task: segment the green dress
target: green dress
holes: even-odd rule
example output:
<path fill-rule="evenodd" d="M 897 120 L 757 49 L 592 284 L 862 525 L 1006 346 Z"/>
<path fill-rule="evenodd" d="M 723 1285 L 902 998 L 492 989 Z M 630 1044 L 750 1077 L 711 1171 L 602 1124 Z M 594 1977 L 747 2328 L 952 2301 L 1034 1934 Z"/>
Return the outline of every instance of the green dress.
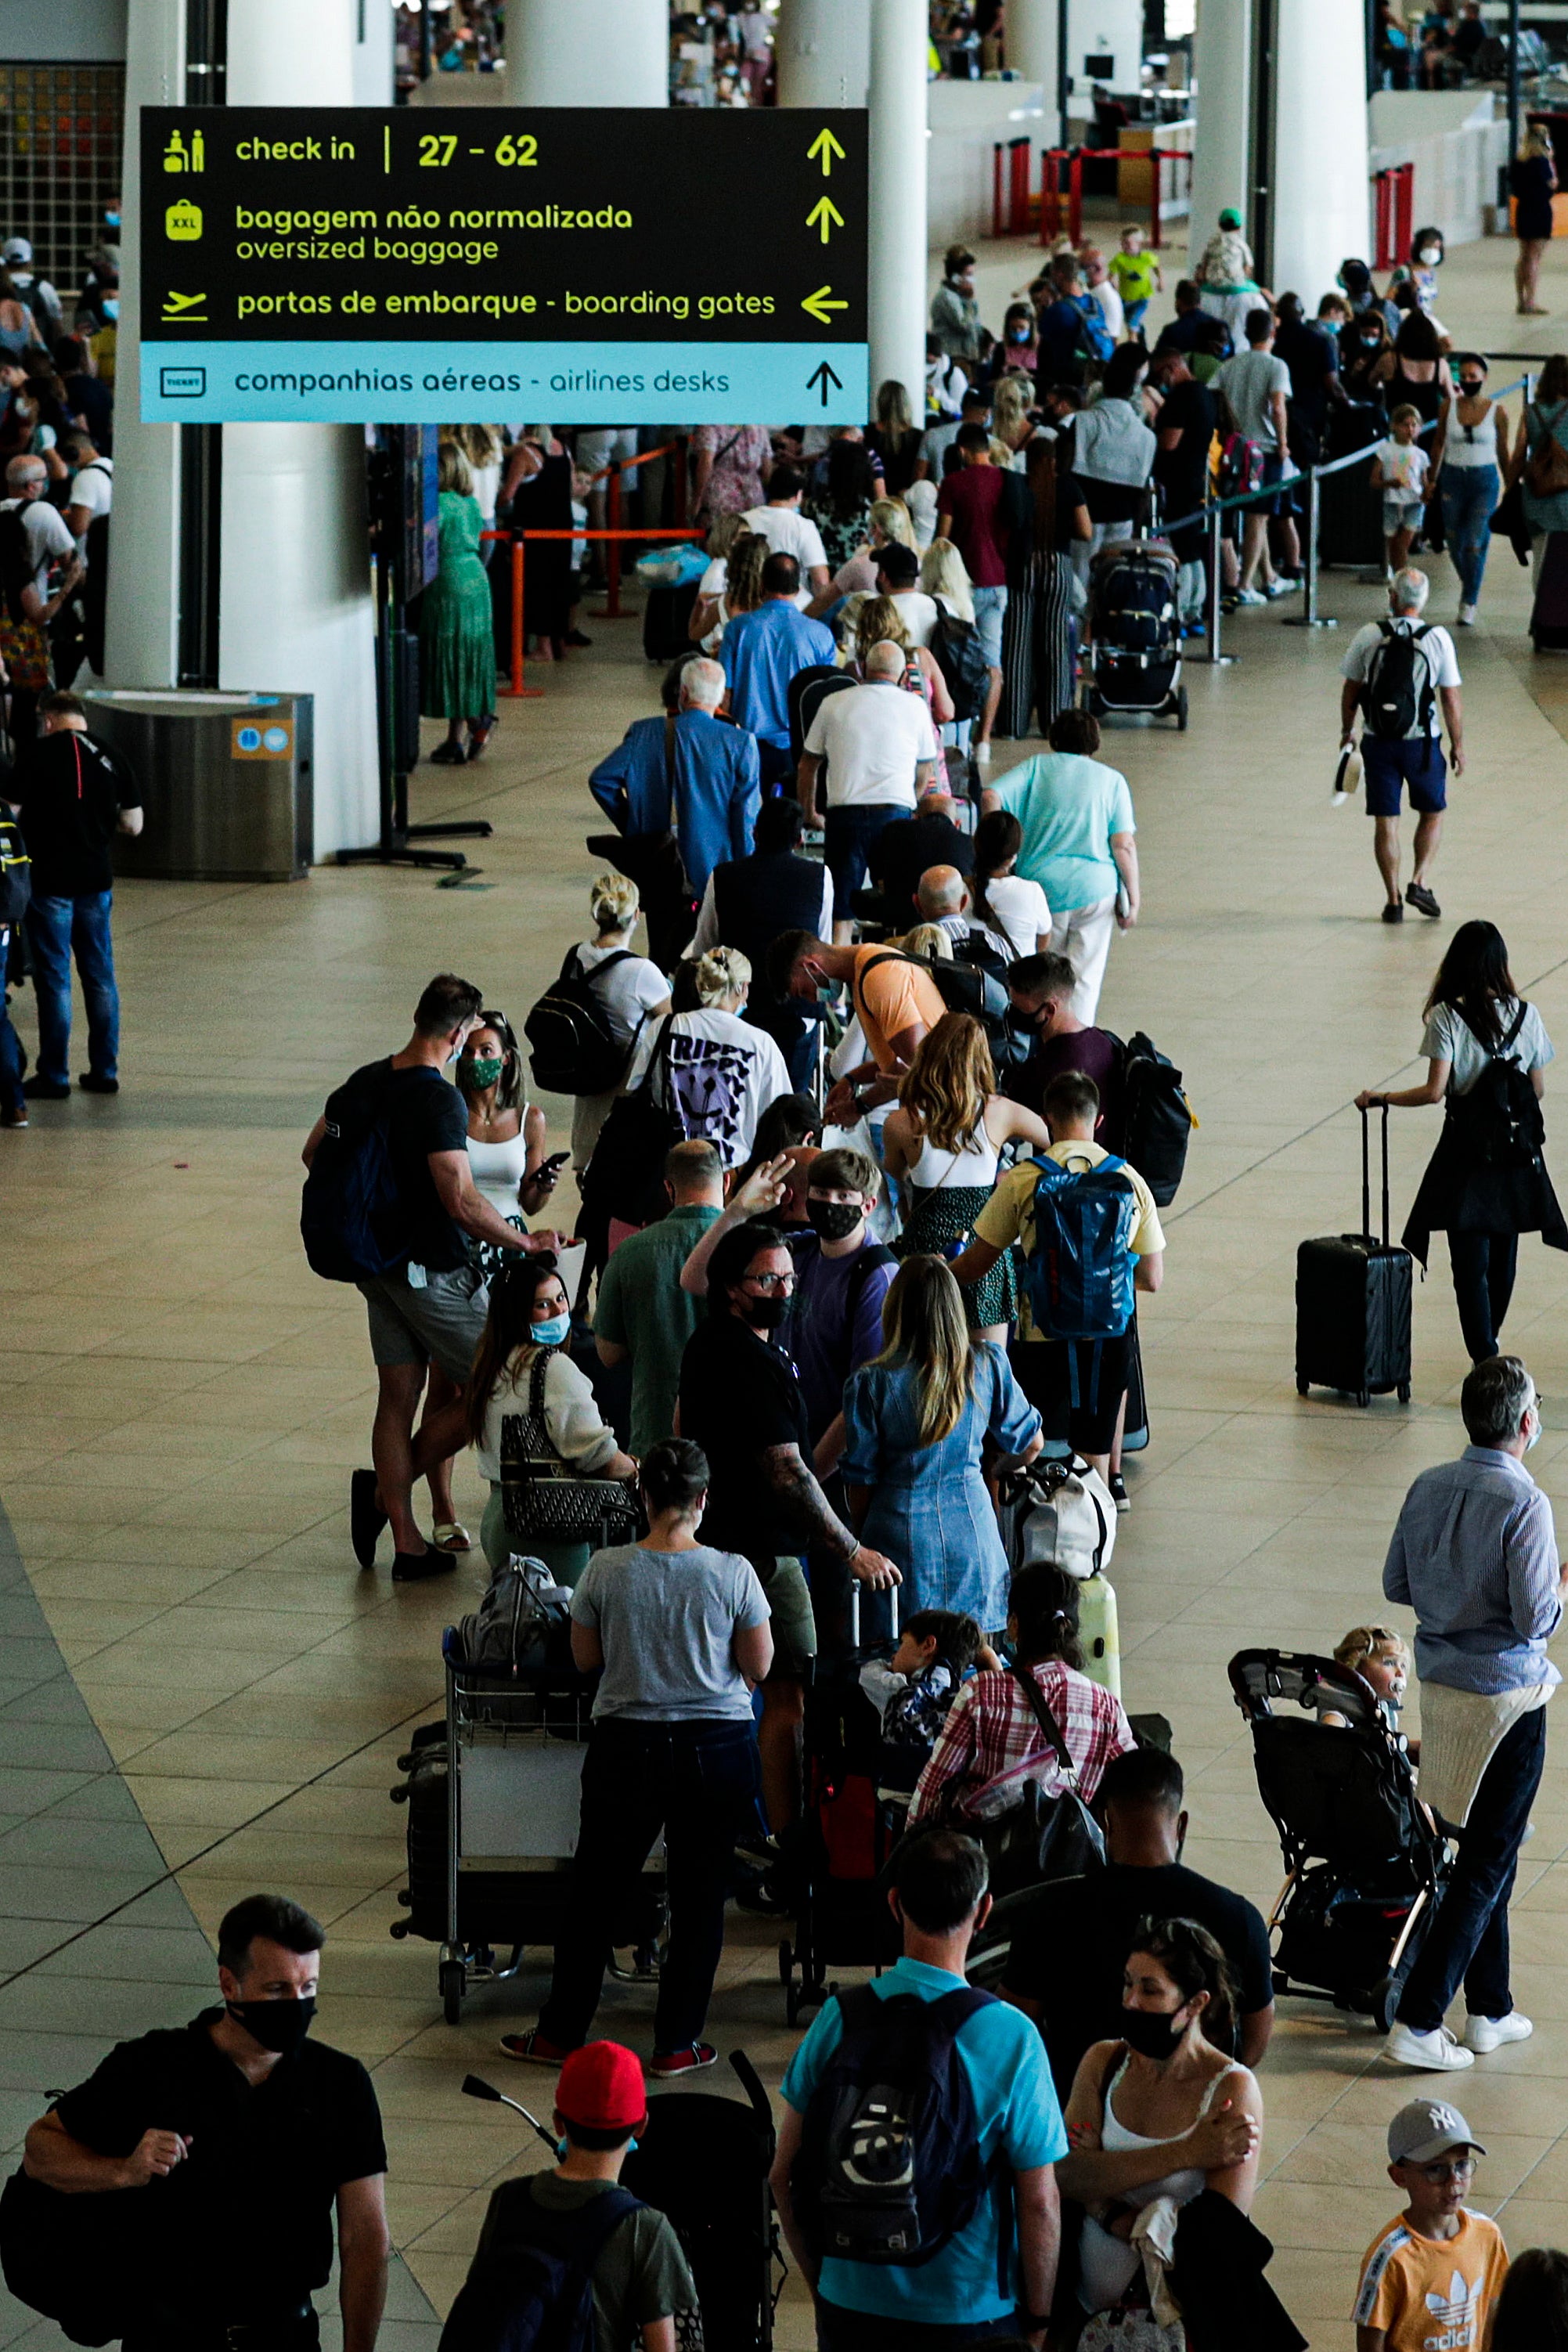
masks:
<path fill-rule="evenodd" d="M 496 709 L 497 685 L 491 596 L 487 573 L 478 553 L 483 521 L 476 499 L 444 490 L 439 496 L 439 569 L 435 579 L 423 593 L 420 618 L 422 713 L 426 717 L 476 719 L 490 715 Z"/>

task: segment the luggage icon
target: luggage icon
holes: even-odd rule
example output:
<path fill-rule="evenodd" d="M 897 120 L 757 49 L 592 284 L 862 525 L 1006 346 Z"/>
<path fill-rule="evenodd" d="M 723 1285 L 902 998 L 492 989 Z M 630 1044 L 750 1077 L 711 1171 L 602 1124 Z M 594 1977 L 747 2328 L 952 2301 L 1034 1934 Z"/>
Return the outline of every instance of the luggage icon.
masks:
<path fill-rule="evenodd" d="M 180 200 L 167 207 L 165 215 L 166 236 L 172 241 L 194 241 L 201 237 L 203 231 L 203 215 L 200 207 L 188 200 Z"/>

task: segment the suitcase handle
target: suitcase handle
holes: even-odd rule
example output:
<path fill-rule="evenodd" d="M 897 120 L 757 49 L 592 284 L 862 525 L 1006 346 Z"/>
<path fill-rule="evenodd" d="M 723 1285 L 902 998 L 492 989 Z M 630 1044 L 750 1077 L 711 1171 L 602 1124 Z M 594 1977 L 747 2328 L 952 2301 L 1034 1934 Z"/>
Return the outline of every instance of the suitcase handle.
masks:
<path fill-rule="evenodd" d="M 1388 1106 L 1385 1100 L 1381 1106 L 1382 1246 L 1386 1250 L 1390 1245 L 1390 1195 L 1388 1139 Z M 1375 1241 L 1371 1223 L 1370 1150 L 1369 1107 L 1362 1108 L 1362 1232 L 1370 1243 Z"/>
<path fill-rule="evenodd" d="M 851 1591 L 851 1633 L 852 1649 L 858 1653 L 861 1645 L 860 1630 L 860 1605 L 861 1580 L 852 1578 Z M 890 1614 L 890 1631 L 895 1643 L 899 1635 L 898 1586 L 894 1585 L 886 1588 Z"/>

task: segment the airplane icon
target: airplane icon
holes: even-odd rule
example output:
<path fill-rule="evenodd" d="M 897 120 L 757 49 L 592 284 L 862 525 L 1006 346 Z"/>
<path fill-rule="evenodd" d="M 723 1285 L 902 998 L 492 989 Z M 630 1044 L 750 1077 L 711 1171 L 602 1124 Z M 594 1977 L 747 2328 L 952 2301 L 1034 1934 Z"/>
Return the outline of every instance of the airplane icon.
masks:
<path fill-rule="evenodd" d="M 207 323 L 203 308 L 206 299 L 205 293 L 184 294 L 172 290 L 165 296 L 162 312 L 163 321 L 172 323 Z"/>

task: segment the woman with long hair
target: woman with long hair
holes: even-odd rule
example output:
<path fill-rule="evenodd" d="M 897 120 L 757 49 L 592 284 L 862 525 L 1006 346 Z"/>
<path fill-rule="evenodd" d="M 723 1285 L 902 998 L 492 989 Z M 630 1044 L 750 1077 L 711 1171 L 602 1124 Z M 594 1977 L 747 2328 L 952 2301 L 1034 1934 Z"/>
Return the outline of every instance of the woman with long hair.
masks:
<path fill-rule="evenodd" d="M 959 1287 L 942 1257 L 919 1255 L 904 1260 L 883 1304 L 883 1351 L 852 1375 L 843 1391 L 847 1447 L 841 1464 L 850 1522 L 864 1543 L 881 1550 L 883 1538 L 904 1570 L 905 1612 L 936 1607 L 967 1613 L 986 1630 L 998 1626 L 1005 1613 L 1007 1564 L 993 1506 L 980 1468 L 983 1453 L 1020 1463 L 1033 1459 L 1042 1443 L 1040 1414 L 1022 1398 L 1001 1347 L 972 1343 Z"/>
<path fill-rule="evenodd" d="M 971 881 L 974 914 L 1008 963 L 1051 950 L 1051 914 L 1041 885 L 1017 876 L 1015 869 L 1023 841 L 1021 823 L 1012 813 L 998 809 L 982 815 L 974 835 L 975 862 Z"/>
<path fill-rule="evenodd" d="M 690 1009 L 674 1009 L 668 1024 L 649 1024 L 639 1037 L 624 1083 L 625 1092 L 634 1091 L 658 1056 L 651 1084 L 654 1099 L 680 1120 L 685 1139 L 706 1138 L 716 1146 L 727 1171 L 747 1160 L 752 1150 L 758 1119 L 766 1106 L 790 1092 L 789 1072 L 774 1038 L 743 1018 L 752 979 L 750 961 L 737 950 L 721 946 L 678 968 L 677 985 L 685 979 L 695 1000 Z"/>
<path fill-rule="evenodd" d="M 1003 690 L 996 724 L 998 732 L 1016 738 L 1028 736 L 1032 714 L 1046 735 L 1055 716 L 1073 701 L 1075 690 L 1071 635 L 1073 592 L 1070 543 L 1091 541 L 1093 528 L 1076 478 L 1059 478 L 1053 442 L 1041 439 L 1029 442 L 1025 467 L 1028 509 L 1025 526 L 1011 532 L 1008 549 L 1009 596 L 1003 617 Z"/>
<path fill-rule="evenodd" d="M 688 625 L 688 638 L 709 656 L 717 652 L 728 617 L 727 594 L 730 583 L 732 558 L 740 541 L 756 535 L 747 532 L 740 514 L 731 513 L 716 517 L 707 535 L 704 550 L 710 561 L 700 579 Z"/>
<path fill-rule="evenodd" d="M 455 440 L 440 446 L 438 460 L 439 569 L 420 602 L 421 710 L 424 716 L 447 719 L 447 737 L 429 755 L 433 763 L 459 764 L 480 758 L 496 721 L 497 679 L 491 591 L 479 553 L 482 523 L 468 460 Z M 469 730 L 466 749 L 463 740 L 465 720 Z"/>
<path fill-rule="evenodd" d="M 1555 542 L 1560 555 L 1563 533 L 1568 533 L 1568 355 L 1559 352 L 1549 356 L 1538 379 L 1533 399 L 1526 405 L 1509 470 L 1509 483 L 1521 485 L 1524 516 L 1532 544 L 1532 583 L 1537 592 L 1538 607 L 1531 614 L 1531 632 L 1539 647 L 1545 632 L 1538 604 L 1547 562 Z M 1553 646 L 1568 642 L 1554 625 L 1550 634 Z"/>
<path fill-rule="evenodd" d="M 949 614 L 973 627 L 975 617 L 973 586 L 964 559 L 955 541 L 946 538 L 934 539 L 922 555 L 919 588 Z"/>
<path fill-rule="evenodd" d="M 1444 403 L 1431 454 L 1431 470 L 1441 503 L 1447 551 L 1460 578 L 1459 625 L 1473 625 L 1489 551 L 1490 518 L 1499 502 L 1509 461 L 1508 419 L 1500 403 L 1486 395 L 1487 360 L 1478 352 L 1463 352 L 1454 359 L 1458 385 L 1454 398 Z"/>
<path fill-rule="evenodd" d="M 1021 372 L 1032 377 L 1041 362 L 1037 314 L 1031 302 L 1020 299 L 1009 304 L 1005 312 L 1001 338 L 993 347 L 983 373 L 984 380 L 995 382 L 1005 377 L 1009 371 Z"/>
<path fill-rule="evenodd" d="M 1384 352 L 1369 379 L 1380 385 L 1389 414 L 1406 403 L 1417 410 L 1424 426 L 1436 424 L 1446 400 L 1452 397 L 1453 386 L 1448 362 L 1443 352 L 1437 329 L 1416 303 L 1412 290 L 1410 302 L 1396 333 L 1391 350 Z"/>
<path fill-rule="evenodd" d="M 860 600 L 854 607 L 850 641 L 852 649 L 841 665 L 862 678 L 865 676 L 865 664 L 873 646 L 886 642 L 899 646 L 906 660 L 905 685 L 911 690 L 918 690 L 925 699 L 934 726 L 940 728 L 953 722 L 955 713 L 951 694 L 939 666 L 928 647 L 915 646 L 898 603 L 891 596 L 872 595 Z"/>
<path fill-rule="evenodd" d="M 1568 1249 L 1568 1232 L 1542 1155 L 1544 1068 L 1555 1054 L 1538 1011 L 1518 996 L 1501 933 L 1488 920 L 1462 923 L 1450 942 L 1427 999 L 1421 1052 L 1429 1059 L 1426 1081 L 1402 1090 L 1357 1094 L 1357 1108 L 1445 1106 L 1443 1128 L 1401 1239 L 1425 1266 L 1433 1230 L 1447 1230 L 1454 1288 L 1466 1347 L 1476 1364 L 1495 1355 L 1515 1281 L 1519 1234 L 1539 1230 L 1547 1247 Z"/>
<path fill-rule="evenodd" d="M 37 584 L 37 561 L 28 542 L 20 506 L 0 509 L 0 659 L 4 665 L 9 704 L 8 730 L 14 749 L 34 733 L 38 698 L 51 688 L 52 677 L 48 626 L 78 582 L 84 566 L 75 551 L 64 562 L 56 592 L 47 598 Z"/>
<path fill-rule="evenodd" d="M 1080 1583 L 1055 1563 L 1037 1562 L 1019 1570 L 1007 1595 L 1005 1636 L 1013 1666 L 980 1674 L 960 1689 L 915 1789 L 908 1823 L 934 1816 L 961 1820 L 969 1801 L 1000 1775 L 1040 1757 L 1042 1782 L 1054 1793 L 1055 1763 L 1041 1753 L 1042 1727 L 1019 1677 L 1030 1679 L 1061 1728 L 1083 1802 L 1092 1804 L 1107 1764 L 1138 1744 L 1119 1699 L 1084 1674 L 1080 1637 Z"/>
<path fill-rule="evenodd" d="M 512 527 L 519 530 L 572 530 L 573 461 L 548 424 L 526 425 L 508 458 L 498 498 L 498 510 L 507 510 Z M 563 661 L 571 626 L 572 543 L 563 540 L 539 541 L 528 549 L 525 576 L 525 629 L 535 636 L 540 657 Z M 497 568 L 497 633 L 509 628 L 509 564 Z"/>
<path fill-rule="evenodd" d="M 866 539 L 879 484 L 865 446 L 862 441 L 841 438 L 831 443 L 827 453 L 825 486 L 810 491 L 804 504 L 806 513 L 817 523 L 831 570 L 835 572 L 852 558 Z"/>
<path fill-rule="evenodd" d="M 1538 302 L 1539 274 L 1546 247 L 1553 233 L 1553 195 L 1557 185 L 1551 132 L 1543 122 L 1528 123 L 1510 171 L 1511 193 L 1514 201 L 1514 233 L 1519 245 L 1514 275 L 1518 315 L 1546 315 L 1545 307 Z"/>
<path fill-rule="evenodd" d="M 886 379 L 876 392 L 874 421 L 866 434 L 866 447 L 880 458 L 886 492 L 894 499 L 900 499 L 915 478 L 915 469 L 919 461 L 922 431 L 913 416 L 907 389 L 900 380 Z"/>
<path fill-rule="evenodd" d="M 995 1071 L 983 1024 L 974 1015 L 949 1011 L 924 1036 L 901 1083 L 898 1104 L 883 1129 L 886 1172 L 908 1190 L 910 1202 L 898 1253 L 956 1255 L 970 1236 L 974 1223 L 994 1189 L 1002 1145 L 1016 1140 L 1034 1151 L 1047 1149 L 1051 1135 L 1042 1118 L 997 1092 Z M 976 1339 L 1002 1346 L 1018 1305 L 1012 1253 L 1004 1253 L 987 1275 L 961 1293 L 966 1317 Z"/>
<path fill-rule="evenodd" d="M 1152 2315 L 1144 2262 L 1130 2234 L 1138 2216 L 1159 2199 L 1185 2207 L 1207 2189 L 1225 2198 L 1246 2215 L 1257 2189 L 1264 2116 L 1260 2087 L 1252 2073 L 1228 2053 L 1234 2029 L 1235 1992 L 1224 1955 L 1208 1931 L 1188 1918 L 1144 1921 L 1124 1968 L 1121 2037 L 1092 2045 L 1080 2063 L 1065 2113 L 1071 2151 L 1057 2167 L 1061 2189 L 1084 2209 L 1079 2243 L 1078 2304 L 1089 2315 L 1138 2315 L 1135 2342 L 1146 2352 L 1186 2352 L 1187 2335 L 1180 2321 L 1160 2323 Z M 1121 2340 L 1120 2321 L 1096 2333 L 1092 2317 L 1084 2345 L 1112 2347 Z"/>
<path fill-rule="evenodd" d="M 1343 380 L 1348 397 L 1354 402 L 1386 404 L 1385 379 L 1393 367 L 1393 346 L 1381 305 L 1375 302 L 1355 313 L 1340 335 Z"/>
<path fill-rule="evenodd" d="M 578 941 L 574 952 L 578 973 L 591 982 L 607 1025 L 630 1059 L 634 1043 L 646 1022 L 655 1024 L 671 1010 L 670 984 L 657 964 L 632 950 L 631 941 L 643 911 L 636 882 L 618 873 L 603 873 L 591 887 L 590 908 L 595 936 Z M 580 1183 L 620 1088 L 616 1087 L 600 1094 L 574 1097 L 571 1147 L 573 1171 Z"/>
<path fill-rule="evenodd" d="M 873 499 L 869 511 L 869 522 L 863 540 L 837 571 L 826 588 L 804 607 L 808 618 L 822 618 L 843 604 L 845 619 L 852 617 L 862 597 L 877 593 L 878 551 L 893 542 L 916 551 L 915 529 L 903 498 L 883 495 Z"/>
<path fill-rule="evenodd" d="M 573 1587 L 589 1561 L 590 1544 L 528 1536 L 525 1546 L 514 1540 L 506 1528 L 501 1485 L 502 1421 L 529 1411 L 535 1365 L 545 1359 L 542 1402 L 546 1437 L 552 1452 L 583 1478 L 624 1479 L 636 1475 L 637 1463 L 619 1448 L 613 1431 L 605 1425 L 590 1381 L 567 1351 L 571 1311 L 552 1253 L 539 1252 L 515 1258 L 490 1284 L 487 1317 L 465 1395 L 468 1436 L 490 1490 L 481 1526 L 481 1547 L 493 1571 L 516 1549 L 524 1548 L 549 1569 L 556 1583 Z"/>

